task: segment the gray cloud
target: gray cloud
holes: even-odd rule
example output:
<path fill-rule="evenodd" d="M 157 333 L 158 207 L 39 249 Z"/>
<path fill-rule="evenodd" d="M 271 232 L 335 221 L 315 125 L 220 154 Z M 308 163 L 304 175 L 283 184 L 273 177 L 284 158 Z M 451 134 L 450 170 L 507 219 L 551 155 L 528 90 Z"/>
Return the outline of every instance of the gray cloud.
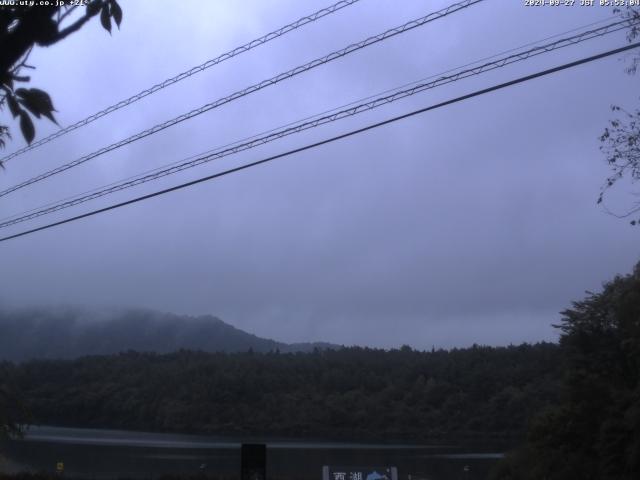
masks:
<path fill-rule="evenodd" d="M 1 299 L 17 304 L 58 303 L 129 305 L 193 314 L 210 313 L 251 332 L 286 341 L 322 340 L 388 346 L 407 344 L 422 348 L 480 343 L 499 344 L 556 338 L 550 324 L 558 320 L 557 313 L 616 273 L 629 271 L 638 258 L 637 231 L 597 209 L 594 201 L 607 171 L 596 140 L 610 115 L 609 105 L 637 103 L 637 79 L 625 74 L 622 60 L 612 58 L 406 120 L 362 135 L 144 203 L 0 245 Z M 526 8 L 519 2 L 490 1 L 201 116 L 0 201 L 0 214 L 6 215 L 135 174 L 362 97 L 612 15 L 606 8 Z M 149 2 L 126 2 L 123 29 L 109 37 L 96 23 L 63 43 L 34 53 L 33 84 L 51 92 L 63 126 L 156 82 L 322 6 L 324 2 L 194 2 L 157 6 Z M 9 163 L 0 180 L 6 186 L 335 49 L 448 4 L 444 1 L 390 2 L 364 0 L 358 5 L 206 72 Z M 620 34 L 438 89 L 372 112 L 84 206 L 80 212 L 301 145 L 368 123 L 624 43 Z M 55 127 L 40 123 L 39 136 Z"/>

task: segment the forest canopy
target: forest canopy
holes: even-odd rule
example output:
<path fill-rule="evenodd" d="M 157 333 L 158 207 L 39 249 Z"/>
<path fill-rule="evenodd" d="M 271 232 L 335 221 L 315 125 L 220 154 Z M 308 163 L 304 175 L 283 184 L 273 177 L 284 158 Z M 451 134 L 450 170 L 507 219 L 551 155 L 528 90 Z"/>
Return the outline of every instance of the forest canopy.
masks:
<path fill-rule="evenodd" d="M 6 365 L 23 395 L 36 423 L 69 426 L 221 434 L 409 441 L 428 440 L 516 442 L 522 439 L 529 418 L 543 406 L 555 400 L 559 371 L 558 347 L 553 343 L 498 348 L 488 347 L 420 352 L 407 347 L 389 351 L 361 348 L 316 351 L 311 353 L 210 353 L 186 351 L 162 355 L 130 352 L 118 355 L 86 357 L 73 360 L 42 360 Z"/>

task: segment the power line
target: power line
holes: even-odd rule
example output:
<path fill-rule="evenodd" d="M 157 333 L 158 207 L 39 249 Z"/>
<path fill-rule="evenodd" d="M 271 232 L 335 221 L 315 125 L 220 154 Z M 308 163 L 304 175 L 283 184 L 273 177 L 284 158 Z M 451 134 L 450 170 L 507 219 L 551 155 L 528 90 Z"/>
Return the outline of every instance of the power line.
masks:
<path fill-rule="evenodd" d="M 604 58 L 636 48 L 640 47 L 640 42 L 631 44 L 568 63 L 483 89 L 436 104 L 401 115 L 332 137 L 253 162 L 155 192 L 59 221 L 4 237 L 0 238 L 0 242 L 6 241 L 102 213 L 185 188 L 279 159 L 343 139 L 429 111 L 437 109 L 508 87 Z"/>
<path fill-rule="evenodd" d="M 222 148 L 218 151 L 214 150 L 182 160 L 164 168 L 152 170 L 150 174 L 141 174 L 122 181 L 109 184 L 101 189 L 97 189 L 37 208 L 0 220 L 0 229 L 83 203 L 106 195 L 151 181 L 229 155 L 237 153 L 301 131 L 357 114 L 420 92 L 432 88 L 498 68 L 548 52 L 618 31 L 635 25 L 628 20 L 622 20 L 600 28 L 588 31 L 500 59 L 472 69 L 462 71 L 447 77 L 442 77 L 433 82 L 425 83 L 421 85 L 415 82 L 411 84 L 414 88 L 407 89 L 382 98 L 320 118 L 316 114 L 314 121 L 288 124 L 296 127 L 271 130 L 274 134 L 261 137 L 258 135 L 250 137 L 246 143 L 234 142 L 232 148 Z"/>
<path fill-rule="evenodd" d="M 20 149 L 0 159 L 0 165 L 26 152 L 36 148 L 107 115 L 138 101 L 147 96 L 216 65 L 273 40 L 299 28 L 356 3 L 361 0 L 342 0 L 330 6 L 303 17 L 263 36 L 235 48 L 186 71 L 182 72 L 128 98 L 120 101 L 73 124 L 61 129 L 54 133 Z"/>
<path fill-rule="evenodd" d="M 371 95 L 353 101 L 298 120 L 244 138 L 191 156 L 187 158 L 183 159 L 133 175 L 124 179 L 52 202 L 14 214 L 8 216 L 1 219 L 0 222 L 25 214 L 30 213 L 48 206 L 74 199 L 80 196 L 95 192 L 101 188 L 109 187 L 138 177 L 149 173 L 156 172 L 165 168 L 208 153 L 258 137 L 295 124 L 303 121 L 312 119 L 367 100 L 375 98 L 377 96 L 396 91 L 409 86 L 417 84 L 436 77 L 442 75 L 488 60 L 546 41 L 619 18 L 616 14 L 596 21 L 531 42 L 506 50 L 497 53 L 439 73 Z"/>
<path fill-rule="evenodd" d="M 55 168 L 37 176 L 13 186 L 0 192 L 1 197 L 20 189 L 38 182 L 86 162 L 92 159 L 177 124 L 237 99 L 280 82 L 374 44 L 388 39 L 469 7 L 485 0 L 464 0 L 432 13 L 358 42 L 280 74 L 198 108 L 136 134 L 125 139 L 100 149 L 73 161 Z"/>
<path fill-rule="evenodd" d="M 516 53 L 487 63 L 427 82 L 411 84 L 410 88 L 398 90 L 389 95 L 377 97 L 372 100 L 323 116 L 315 116 L 309 121 L 302 121 L 279 130 L 273 130 L 262 136 L 255 136 L 240 142 L 187 159 L 162 169 L 156 169 L 152 173 L 142 174 L 120 182 L 116 182 L 99 189 L 64 200 L 33 209 L 28 212 L 0 220 L 0 228 L 4 228 L 64 209 L 72 207 L 107 195 L 152 181 L 184 170 L 274 141 L 289 135 L 297 133 L 361 113 L 362 113 L 433 88 L 474 76 L 546 53 L 628 28 L 638 23 L 630 20 L 622 20 L 599 28 L 587 31 L 521 52 Z"/>

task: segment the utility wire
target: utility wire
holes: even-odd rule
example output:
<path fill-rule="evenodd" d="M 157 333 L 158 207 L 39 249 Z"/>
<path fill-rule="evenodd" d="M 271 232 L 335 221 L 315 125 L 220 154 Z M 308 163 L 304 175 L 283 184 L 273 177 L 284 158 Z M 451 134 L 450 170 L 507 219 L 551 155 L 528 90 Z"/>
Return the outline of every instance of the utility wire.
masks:
<path fill-rule="evenodd" d="M 234 141 L 190 156 L 125 178 L 117 181 L 54 201 L 10 215 L 0 219 L 0 223 L 56 204 L 66 202 L 98 191 L 148 174 L 157 172 L 164 169 L 233 145 L 236 145 L 281 129 L 337 111 L 377 97 L 386 94 L 439 77 L 452 72 L 510 53 L 575 32 L 619 18 L 616 14 L 609 17 L 562 32 L 500 52 L 433 75 L 373 94 L 301 119 Z"/>
<path fill-rule="evenodd" d="M 479 96 L 571 68 L 588 63 L 620 53 L 640 47 L 640 41 L 628 45 L 538 72 L 480 90 L 420 109 L 379 122 L 310 144 L 240 166 L 138 197 L 79 215 L 11 235 L 0 238 L 0 242 L 6 241 L 102 213 L 139 202 L 198 184 L 266 163 L 343 139 L 423 113 L 467 100 Z"/>
<path fill-rule="evenodd" d="M 455 68 L 416 81 L 363 98 L 361 98 L 352 102 L 297 121 L 305 120 L 349 106 L 359 102 L 373 98 L 376 96 L 403 88 L 423 81 L 432 78 L 438 75 L 443 75 L 447 73 L 497 57 L 504 54 L 513 52 L 526 47 L 530 46 L 580 30 L 618 18 L 620 16 L 614 15 L 579 27 L 543 38 L 534 42 L 530 42 L 508 50 L 500 52 L 495 54 Z M 124 180 L 128 180 L 144 174 L 164 168 L 169 165 L 165 165 L 130 177 Z M 2 220 L 33 211 L 41 207 L 37 207 L 2 219 Z M 291 125 L 297 122 L 293 122 L 286 125 L 285 124 L 268 131 L 274 131 L 279 128 Z M 228 146 L 248 139 L 247 138 L 223 146 Z M 267 132 L 263 132 L 248 138 L 252 138 L 269 132 Z M 93 189 L 82 193 L 80 195 L 97 190 Z M 63 200 L 74 198 L 78 195 L 74 195 Z M 52 202 L 44 206 L 51 205 L 56 202 Z M 185 159 L 174 162 L 176 163 L 183 161 Z"/>
<path fill-rule="evenodd" d="M 286 128 L 272 131 L 263 136 L 251 137 L 243 143 L 237 143 L 183 160 L 179 163 L 116 183 L 59 202 L 46 205 L 21 214 L 0 220 L 0 228 L 4 228 L 64 209 L 68 208 L 120 191 L 212 161 L 274 141 L 289 135 L 294 134 L 367 111 L 372 110 L 379 107 L 433 88 L 474 76 L 562 48 L 580 43 L 628 28 L 639 23 L 631 20 L 622 20 L 599 28 L 587 31 L 521 52 L 516 53 L 476 67 L 460 71 L 452 75 L 442 76 L 433 81 L 414 84 L 409 88 L 397 91 L 389 95 L 377 97 L 372 100 L 327 115 L 316 117 L 309 121 L 302 121 Z"/>
<path fill-rule="evenodd" d="M 106 153 L 158 132 L 237 99 L 280 82 L 369 46 L 388 39 L 469 7 L 485 0 L 464 0 L 432 13 L 358 42 L 280 74 L 198 108 L 112 144 L 82 157 L 13 186 L 0 192 L 0 197 L 65 171 Z"/>
<path fill-rule="evenodd" d="M 0 159 L 0 165 L 26 152 L 36 148 L 118 110 L 138 101 L 147 96 L 216 65 L 273 40 L 299 28 L 356 3 L 361 0 L 342 0 L 330 6 L 303 17 L 263 36 L 244 44 L 192 68 L 186 71 L 182 72 L 128 98 L 120 101 L 73 124 L 61 129 L 50 135 L 28 145 Z"/>
<path fill-rule="evenodd" d="M 494 54 L 436 74 L 367 96 L 353 101 L 298 120 L 225 144 L 171 163 L 136 174 L 100 187 L 95 188 L 55 201 L 19 212 L 0 219 L 1 222 L 59 203 L 74 199 L 120 183 L 140 177 L 209 153 L 227 147 L 241 143 L 295 124 L 321 116 L 374 98 L 378 96 L 399 90 L 470 66 L 510 53 L 556 38 L 619 18 L 616 14 L 569 30 L 565 31 Z"/>

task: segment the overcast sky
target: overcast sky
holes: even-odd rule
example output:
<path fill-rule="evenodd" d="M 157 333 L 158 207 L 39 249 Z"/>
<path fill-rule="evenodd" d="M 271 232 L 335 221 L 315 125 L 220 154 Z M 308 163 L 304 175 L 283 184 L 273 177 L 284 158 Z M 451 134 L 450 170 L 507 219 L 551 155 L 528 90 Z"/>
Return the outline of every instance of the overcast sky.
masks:
<path fill-rule="evenodd" d="M 638 78 L 625 74 L 624 56 L 616 56 L 437 110 L 291 157 L 115 211 L 0 244 L 0 301 L 12 305 L 75 304 L 87 306 L 132 306 L 189 314 L 212 314 L 249 332 L 283 341 L 321 341 L 389 347 L 407 344 L 419 348 L 462 346 L 478 343 L 497 345 L 555 339 L 559 312 L 618 273 L 627 273 L 640 258 L 639 230 L 603 212 L 594 202 L 608 170 L 597 141 L 616 103 L 633 108 L 638 104 Z M 268 88 L 91 161 L 68 172 L 0 199 L 0 217 L 58 200 L 491 55 L 612 16 L 611 8 L 591 7 L 526 7 L 523 0 L 490 0 Z M 67 40 L 32 54 L 32 86 L 46 89 L 53 98 L 60 124 L 67 125 L 156 83 L 329 4 L 331 0 L 297 1 L 122 1 L 124 21 L 111 37 L 95 20 Z M 9 162 L 0 176 L 2 189 L 230 93 L 359 40 L 448 5 L 452 0 L 363 1 L 195 76 Z M 360 126 L 532 72 L 625 44 L 624 34 L 619 33 L 423 93 L 369 113 L 329 125 L 1 232 L 16 232 L 294 148 Z M 612 207 L 631 203 L 627 184 Z M 36 137 L 53 132 L 57 127 L 40 121 Z M 7 153 L 24 145 L 16 129 Z"/>

